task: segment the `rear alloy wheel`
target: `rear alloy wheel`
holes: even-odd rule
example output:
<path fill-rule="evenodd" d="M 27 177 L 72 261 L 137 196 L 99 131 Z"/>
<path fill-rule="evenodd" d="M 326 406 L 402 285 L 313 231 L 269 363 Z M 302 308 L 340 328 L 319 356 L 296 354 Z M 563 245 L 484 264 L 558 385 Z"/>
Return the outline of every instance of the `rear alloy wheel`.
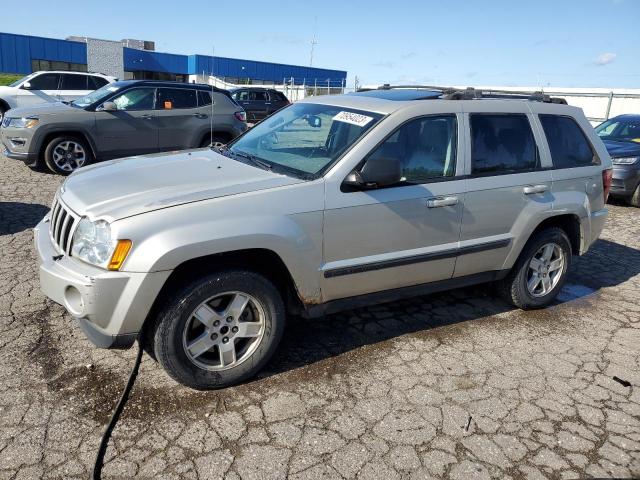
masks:
<path fill-rule="evenodd" d="M 284 332 L 285 310 L 281 297 L 275 286 L 265 277 L 249 271 L 227 271 L 213 274 L 197 280 L 180 291 L 165 303 L 158 316 L 153 330 L 147 338 L 159 363 L 172 378 L 189 387 L 202 390 L 221 388 L 238 383 L 256 374 L 266 363 L 275 351 Z"/>
<path fill-rule="evenodd" d="M 539 232 L 532 236 L 524 248 L 516 263 L 506 278 L 498 283 L 499 290 L 505 299 L 517 307 L 524 309 L 531 309 L 542 308 L 552 303 L 563 286 L 566 279 L 571 260 L 572 251 L 570 242 L 564 230 L 553 227 Z"/>
<path fill-rule="evenodd" d="M 77 169 L 90 163 L 93 159 L 91 151 L 85 141 L 77 137 L 71 136 L 62 136 L 53 139 L 48 145 L 45 151 L 45 162 L 47 166 L 52 172 L 64 175 L 68 175 Z"/>

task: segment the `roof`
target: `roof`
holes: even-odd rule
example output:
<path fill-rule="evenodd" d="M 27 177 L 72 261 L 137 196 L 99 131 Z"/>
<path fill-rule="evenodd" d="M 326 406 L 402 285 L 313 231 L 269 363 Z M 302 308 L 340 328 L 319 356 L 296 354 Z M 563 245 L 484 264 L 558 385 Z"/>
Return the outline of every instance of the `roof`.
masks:
<path fill-rule="evenodd" d="M 173 81 L 151 80 L 122 80 L 114 83 L 117 85 L 126 86 L 136 85 L 138 86 L 167 87 L 178 87 L 183 88 L 222 92 L 226 92 L 228 91 L 206 84 L 197 84 Z"/>

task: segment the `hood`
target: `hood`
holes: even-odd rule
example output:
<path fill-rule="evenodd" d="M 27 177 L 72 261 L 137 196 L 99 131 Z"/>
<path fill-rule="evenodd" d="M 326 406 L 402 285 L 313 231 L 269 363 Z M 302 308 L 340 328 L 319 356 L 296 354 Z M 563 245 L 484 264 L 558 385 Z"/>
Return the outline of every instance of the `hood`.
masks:
<path fill-rule="evenodd" d="M 34 116 L 52 115 L 66 112 L 70 110 L 76 111 L 79 109 L 60 102 L 56 102 L 54 103 L 43 103 L 32 106 L 12 109 L 8 111 L 6 115 L 7 117 L 16 118 Z"/>
<path fill-rule="evenodd" d="M 273 188 L 303 182 L 303 180 L 274 173 L 228 158 L 209 149 L 196 150 L 150 155 L 113 160 L 82 168 L 68 177 L 61 188 L 61 198 L 74 212 L 94 218 L 99 217 L 111 221 L 163 208 L 225 196 Z"/>
<path fill-rule="evenodd" d="M 609 154 L 612 158 L 627 157 L 636 156 L 640 156 L 640 143 L 637 143 L 629 141 L 620 141 L 606 140 L 602 139 Z"/>

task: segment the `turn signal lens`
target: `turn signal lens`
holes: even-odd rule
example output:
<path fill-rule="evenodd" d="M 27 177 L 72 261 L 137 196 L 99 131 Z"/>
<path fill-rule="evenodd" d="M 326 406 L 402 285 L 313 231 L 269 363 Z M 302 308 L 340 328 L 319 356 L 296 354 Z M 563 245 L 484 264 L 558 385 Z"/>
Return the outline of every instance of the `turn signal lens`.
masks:
<path fill-rule="evenodd" d="M 131 248 L 132 244 L 131 240 L 119 240 L 115 248 L 110 261 L 108 265 L 108 270 L 119 270 L 126 258 Z"/>

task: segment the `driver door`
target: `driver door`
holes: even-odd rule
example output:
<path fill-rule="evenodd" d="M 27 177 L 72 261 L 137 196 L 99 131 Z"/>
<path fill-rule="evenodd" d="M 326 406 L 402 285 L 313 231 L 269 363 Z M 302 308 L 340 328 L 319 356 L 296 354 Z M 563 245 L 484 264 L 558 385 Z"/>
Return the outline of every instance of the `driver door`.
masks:
<path fill-rule="evenodd" d="M 115 158 L 157 152 L 159 142 L 158 135 L 157 111 L 155 111 L 155 87 L 139 87 L 130 89 L 110 99 L 117 107 L 117 111 L 105 111 L 98 107 L 95 113 L 97 134 L 96 139 L 99 153 L 101 158 Z"/>
<path fill-rule="evenodd" d="M 456 260 L 461 218 L 464 181 L 461 177 L 462 163 L 459 159 L 463 150 L 458 139 L 458 116 L 454 114 L 421 116 L 407 122 L 389 135 L 365 160 L 375 162 L 377 158 L 393 158 L 402 163 L 403 179 L 396 185 L 368 190 L 352 190 L 342 185 L 335 189 L 336 185 L 327 186 L 324 232 L 324 254 L 322 286 L 323 301 L 331 300 L 448 279 L 452 277 Z"/>

